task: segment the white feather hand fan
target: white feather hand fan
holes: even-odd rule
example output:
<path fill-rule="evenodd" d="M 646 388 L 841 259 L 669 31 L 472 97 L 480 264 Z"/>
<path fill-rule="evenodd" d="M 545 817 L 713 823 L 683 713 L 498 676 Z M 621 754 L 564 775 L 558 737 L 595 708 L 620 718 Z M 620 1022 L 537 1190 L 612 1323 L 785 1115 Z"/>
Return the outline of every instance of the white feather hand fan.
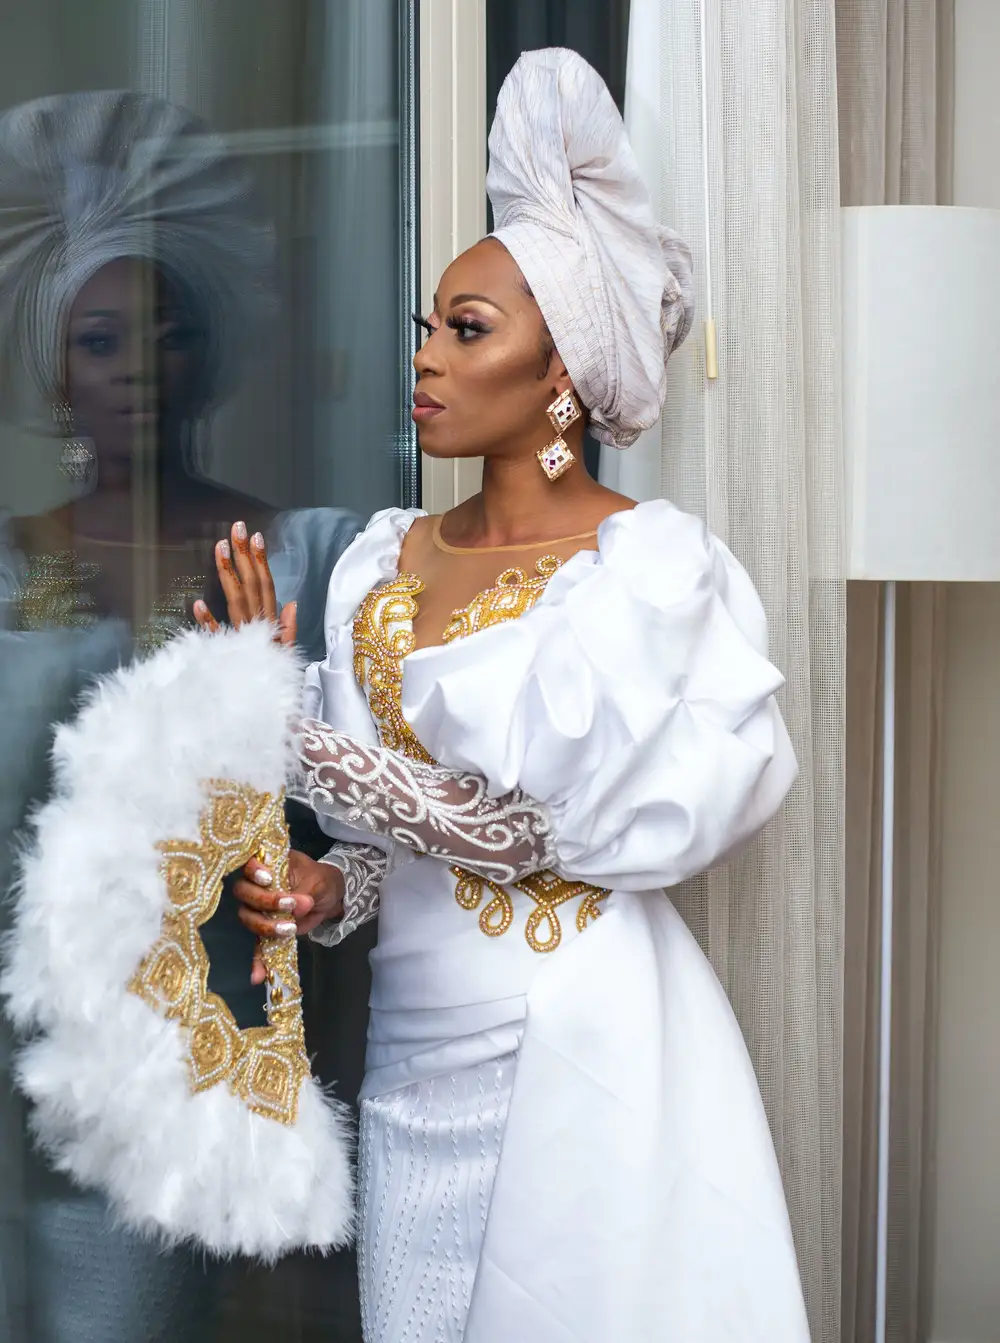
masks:
<path fill-rule="evenodd" d="M 54 795 L 35 817 L 31 847 L 23 857 L 2 988 L 12 1020 L 31 1035 L 19 1058 L 18 1080 L 34 1104 L 34 1131 L 57 1165 L 84 1185 L 103 1188 L 123 1222 L 169 1242 L 194 1241 L 219 1254 L 241 1253 L 271 1260 L 295 1248 L 331 1249 L 349 1241 L 353 1225 L 353 1195 L 347 1110 L 324 1096 L 305 1055 L 295 938 L 265 943 L 269 980 L 267 1026 L 240 1030 L 224 1001 L 207 990 L 208 961 L 198 928 L 217 908 L 223 877 L 262 851 L 283 885 L 289 847 L 283 808 L 290 720 L 297 711 L 302 671 L 293 654 L 274 644 L 270 627 L 257 622 L 233 632 L 183 634 L 154 656 L 102 680 L 75 721 L 56 733 Z"/>

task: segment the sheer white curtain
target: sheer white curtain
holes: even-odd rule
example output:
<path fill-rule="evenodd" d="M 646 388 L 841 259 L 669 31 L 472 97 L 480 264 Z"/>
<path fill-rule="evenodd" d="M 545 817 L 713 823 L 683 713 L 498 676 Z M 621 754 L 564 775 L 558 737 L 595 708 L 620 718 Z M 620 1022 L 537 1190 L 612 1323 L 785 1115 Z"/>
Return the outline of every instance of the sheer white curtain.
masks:
<path fill-rule="evenodd" d="M 707 382 L 700 326 L 670 367 L 668 402 L 660 425 L 621 458 L 604 452 L 601 477 L 637 498 L 665 495 L 703 515 L 746 565 L 760 590 L 770 621 L 772 657 L 788 678 L 782 704 L 800 761 L 801 776 L 779 818 L 743 858 L 678 891 L 678 903 L 726 986 L 749 1044 L 772 1126 L 790 1207 L 815 1343 L 835 1343 L 840 1333 L 845 595 L 841 564 L 838 283 L 839 193 L 834 0 L 632 0 L 626 120 L 663 218 L 692 241 L 701 285 L 701 318 L 712 308 L 718 324 L 718 380 Z"/>
<path fill-rule="evenodd" d="M 887 1321 L 889 1343 L 909 1343 L 930 1338 L 933 1241 L 941 818 L 940 783 L 947 588 L 942 584 L 900 584 L 897 596 L 895 877 Z M 878 732 L 883 608 L 880 584 L 854 582 L 848 588 L 847 810 L 846 965 L 844 1074 L 843 1343 L 867 1343 L 874 1337 L 878 1090 L 878 993 L 881 809 Z M 948 204 L 951 198 L 953 138 L 955 0 L 836 0 L 842 201 L 846 205 Z"/>

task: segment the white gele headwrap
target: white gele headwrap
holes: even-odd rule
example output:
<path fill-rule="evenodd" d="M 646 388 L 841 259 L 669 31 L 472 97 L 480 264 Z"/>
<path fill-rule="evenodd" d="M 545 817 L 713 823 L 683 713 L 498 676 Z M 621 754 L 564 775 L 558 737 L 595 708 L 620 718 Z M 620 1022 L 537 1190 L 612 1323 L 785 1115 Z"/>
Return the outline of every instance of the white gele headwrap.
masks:
<path fill-rule="evenodd" d="M 214 635 L 192 631 L 98 683 L 76 721 L 59 728 L 54 745 L 54 794 L 36 815 L 20 868 L 0 990 L 9 1016 L 28 1038 L 17 1057 L 17 1081 L 32 1102 L 32 1128 L 54 1163 L 81 1184 L 101 1189 L 125 1224 L 168 1243 L 193 1242 L 219 1255 L 242 1254 L 272 1260 L 294 1249 L 330 1250 L 350 1240 L 354 1214 L 348 1110 L 311 1077 L 305 1047 L 295 939 L 271 939 L 260 944 L 269 973 L 267 1019 L 241 1029 L 225 1001 L 208 987 L 208 956 L 199 931 L 222 897 L 222 879 L 259 852 L 275 872 L 275 889 L 286 885 L 288 845 L 282 799 L 290 758 L 289 724 L 299 705 L 302 669 L 297 657 L 273 643 L 271 628 L 262 622 Z"/>
<path fill-rule="evenodd" d="M 209 346 L 208 383 L 216 399 L 233 389 L 243 362 L 275 311 L 273 234 L 255 201 L 248 176 L 194 114 L 166 102 L 127 90 L 56 95 L 15 107 L 0 117 L 0 417 L 10 422 L 51 425 L 51 405 L 61 394 L 67 311 L 87 280 L 109 262 L 127 257 L 151 260 L 181 286 L 206 324 Z"/>
<path fill-rule="evenodd" d="M 623 449 L 657 421 L 665 395 L 665 362 L 689 332 L 693 311 L 693 286 L 690 249 L 677 235 L 657 223 L 619 113 L 603 80 L 577 53 L 557 48 L 524 52 L 502 85 L 489 141 L 490 159 L 487 189 L 493 207 L 496 237 L 514 257 L 533 293 L 578 394 L 591 413 L 591 428 L 600 441 Z"/>

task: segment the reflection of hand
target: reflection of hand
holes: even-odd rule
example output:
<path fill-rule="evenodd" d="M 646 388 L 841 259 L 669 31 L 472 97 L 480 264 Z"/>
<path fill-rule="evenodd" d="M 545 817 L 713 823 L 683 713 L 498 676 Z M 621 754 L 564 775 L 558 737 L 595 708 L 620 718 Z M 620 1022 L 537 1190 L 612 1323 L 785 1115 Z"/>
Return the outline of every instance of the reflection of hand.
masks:
<path fill-rule="evenodd" d="M 283 644 L 294 644 L 296 636 L 296 603 L 289 603 L 279 611 L 273 579 L 269 567 L 264 537 L 259 532 L 249 539 L 245 523 L 239 521 L 232 527 L 231 541 L 220 540 L 215 548 L 216 567 L 227 604 L 229 622 L 235 629 L 254 619 L 263 618 L 278 624 L 278 641 Z M 219 627 L 204 601 L 197 601 L 194 607 L 195 620 L 202 627 L 213 631 Z"/>
<path fill-rule="evenodd" d="M 241 906 L 238 915 L 244 926 L 261 938 L 307 934 L 320 924 L 343 914 L 344 874 L 335 867 L 317 862 L 300 851 L 291 850 L 288 864 L 288 892 L 271 890 L 274 874 L 255 858 L 244 867 L 242 876 L 234 883 L 234 893 Z M 258 948 L 254 956 L 251 977 L 252 984 L 263 983 L 266 973 Z"/>

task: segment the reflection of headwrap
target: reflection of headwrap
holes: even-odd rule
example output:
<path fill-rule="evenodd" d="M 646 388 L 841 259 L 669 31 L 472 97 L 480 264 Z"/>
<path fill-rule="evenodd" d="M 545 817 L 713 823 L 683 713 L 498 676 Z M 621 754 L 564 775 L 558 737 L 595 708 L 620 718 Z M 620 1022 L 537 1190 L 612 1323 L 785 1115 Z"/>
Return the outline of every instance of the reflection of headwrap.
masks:
<path fill-rule="evenodd" d="M 513 256 L 532 291 L 581 400 L 591 412 L 592 430 L 602 442 L 625 448 L 657 420 L 665 392 L 665 363 L 690 328 L 693 306 L 690 250 L 673 232 L 657 224 L 617 108 L 599 75 L 576 53 L 558 48 L 523 53 L 503 84 L 489 141 L 490 161 L 487 189 L 494 209 L 495 236 Z"/>
<path fill-rule="evenodd" d="M 194 114 L 142 94 L 118 91 L 59 95 L 18 106 L 0 117 L 0 413 L 6 420 L 51 422 L 51 405 L 61 392 L 66 315 L 83 284 L 107 263 L 125 256 L 148 259 L 163 269 L 196 306 L 198 318 L 208 324 L 209 382 L 215 397 L 231 389 L 248 346 L 270 316 L 273 306 L 271 233 L 254 206 L 249 180 Z"/>

